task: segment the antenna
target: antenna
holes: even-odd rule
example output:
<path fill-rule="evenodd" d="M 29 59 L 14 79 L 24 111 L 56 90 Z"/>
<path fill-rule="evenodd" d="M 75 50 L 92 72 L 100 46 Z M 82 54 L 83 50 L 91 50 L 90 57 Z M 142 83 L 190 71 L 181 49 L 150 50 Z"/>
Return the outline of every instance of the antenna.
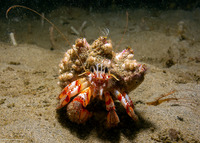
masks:
<path fill-rule="evenodd" d="M 126 10 L 126 26 L 122 37 L 116 47 L 118 47 L 121 43 L 127 30 L 128 24 L 128 12 Z"/>

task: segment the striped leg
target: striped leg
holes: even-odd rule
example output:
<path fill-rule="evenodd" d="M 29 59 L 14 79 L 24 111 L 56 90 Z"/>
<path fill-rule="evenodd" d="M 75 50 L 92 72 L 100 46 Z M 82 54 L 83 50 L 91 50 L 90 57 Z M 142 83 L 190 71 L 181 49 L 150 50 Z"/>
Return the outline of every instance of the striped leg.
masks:
<path fill-rule="evenodd" d="M 71 97 L 75 96 L 76 95 L 81 91 L 87 87 L 88 85 L 88 80 L 87 82 L 85 78 L 80 78 L 82 79 L 79 79 L 75 81 L 74 81 L 65 87 L 61 93 L 58 97 L 59 100 L 60 98 L 60 102 L 58 106 L 57 105 L 57 109 L 59 109 L 63 107 L 67 104 L 69 103 Z"/>
<path fill-rule="evenodd" d="M 138 120 L 138 118 L 133 109 L 134 109 L 134 107 L 132 101 L 128 96 L 127 94 L 122 94 L 117 90 L 115 89 L 113 92 L 113 93 L 118 100 L 119 100 L 126 110 L 126 111 L 130 117 L 134 120 Z"/>
<path fill-rule="evenodd" d="M 108 111 L 107 120 L 107 127 L 110 128 L 117 125 L 120 121 L 118 116 L 115 110 L 115 106 L 113 101 L 111 97 L 109 92 L 104 92 L 105 97 L 106 109 Z"/>
<path fill-rule="evenodd" d="M 67 106 L 67 112 L 69 119 L 73 122 L 75 122 L 79 124 L 81 123 L 85 123 L 88 119 L 89 118 L 91 117 L 92 113 L 91 113 L 86 109 L 85 108 L 89 103 L 92 95 L 91 92 L 91 88 L 89 87 L 85 89 L 84 89 L 78 96 L 74 98 L 72 102 Z"/>
<path fill-rule="evenodd" d="M 133 103 L 129 96 L 128 97 L 128 93 L 127 95 L 125 92 L 121 95 L 124 96 L 126 100 L 133 109 L 134 109 Z"/>

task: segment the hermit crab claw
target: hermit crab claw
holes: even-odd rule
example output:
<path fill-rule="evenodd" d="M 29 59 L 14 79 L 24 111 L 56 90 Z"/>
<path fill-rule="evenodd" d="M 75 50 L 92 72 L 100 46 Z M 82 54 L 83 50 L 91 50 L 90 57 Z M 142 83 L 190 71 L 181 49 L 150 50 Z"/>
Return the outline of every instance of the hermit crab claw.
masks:
<path fill-rule="evenodd" d="M 82 106 L 81 102 L 75 101 L 70 103 L 69 104 L 67 107 L 67 114 L 70 120 L 78 124 L 82 124 L 86 122 L 92 115 L 92 113 L 90 112 Z"/>
<path fill-rule="evenodd" d="M 106 123 L 108 129 L 109 128 L 116 126 L 120 121 L 118 116 L 115 110 L 112 110 L 108 113 L 107 118 L 107 125 Z"/>

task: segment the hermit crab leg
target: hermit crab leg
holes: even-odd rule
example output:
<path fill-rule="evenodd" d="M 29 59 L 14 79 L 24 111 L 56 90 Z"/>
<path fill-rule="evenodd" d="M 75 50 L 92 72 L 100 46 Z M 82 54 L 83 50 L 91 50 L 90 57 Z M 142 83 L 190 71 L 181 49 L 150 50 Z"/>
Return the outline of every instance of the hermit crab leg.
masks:
<path fill-rule="evenodd" d="M 133 109 L 134 109 L 131 99 L 128 97 L 127 96 L 129 95 L 125 94 L 122 95 L 118 90 L 114 89 L 113 93 L 115 97 L 119 100 L 126 110 L 126 111 L 130 117 L 134 120 L 138 120 L 138 118 Z"/>
<path fill-rule="evenodd" d="M 87 79 L 83 78 L 80 78 L 82 79 L 79 79 L 75 81 L 74 81 L 69 84 L 63 89 L 61 93 L 58 97 L 58 99 L 60 99 L 67 94 L 65 93 L 70 90 L 76 86 L 82 83 Z"/>
<path fill-rule="evenodd" d="M 104 92 L 105 97 L 106 109 L 108 111 L 107 120 L 107 127 L 109 128 L 117 125 L 120 121 L 118 116 L 115 110 L 115 106 L 113 100 L 110 95 L 110 93 L 106 91 L 107 92 Z"/>
<path fill-rule="evenodd" d="M 88 82 L 85 78 L 81 78 L 81 79 L 75 81 L 66 86 L 58 97 L 59 100 L 60 98 L 60 103 L 57 107 L 57 109 L 59 109 L 65 106 L 70 100 L 70 98 L 76 95 L 81 91 L 87 87 L 89 83 Z"/>
<path fill-rule="evenodd" d="M 91 93 L 91 87 L 89 87 L 85 89 L 75 98 L 74 99 L 73 101 L 77 101 L 81 103 L 83 106 L 84 107 L 86 107 L 88 105 L 92 94 Z"/>
<path fill-rule="evenodd" d="M 84 89 L 78 96 L 74 98 L 72 102 L 67 106 L 67 112 L 70 120 L 79 124 L 82 123 L 86 122 L 88 118 L 90 118 L 92 114 L 93 113 L 91 113 L 86 109 L 85 108 L 89 103 L 92 95 L 91 92 L 91 87 L 87 87 L 89 88 Z"/>
<path fill-rule="evenodd" d="M 127 95 L 125 92 L 121 95 L 124 96 L 126 100 L 133 109 L 134 109 L 133 103 L 129 96 L 128 97 L 128 93 Z"/>

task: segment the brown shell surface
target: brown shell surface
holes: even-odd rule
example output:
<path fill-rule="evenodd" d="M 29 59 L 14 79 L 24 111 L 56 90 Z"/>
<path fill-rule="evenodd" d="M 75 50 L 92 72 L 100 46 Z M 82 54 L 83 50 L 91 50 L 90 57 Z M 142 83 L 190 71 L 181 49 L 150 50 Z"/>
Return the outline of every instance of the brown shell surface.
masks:
<path fill-rule="evenodd" d="M 115 75 L 115 76 L 120 80 L 113 83 L 113 86 L 116 86 L 125 90 L 127 91 L 125 92 L 129 92 L 137 87 L 144 80 L 144 76 L 147 68 L 145 64 L 139 64 L 134 58 L 133 50 L 129 47 L 125 49 L 121 52 L 117 53 L 114 52 L 112 46 L 112 41 L 107 39 L 107 37 L 103 37 L 101 36 L 90 45 L 85 38 L 79 39 L 76 40 L 75 45 L 65 53 L 64 57 L 61 61 L 59 65 L 59 81 L 58 83 L 61 88 L 63 88 L 71 82 L 78 79 L 80 74 L 85 72 L 83 66 L 83 64 L 86 69 L 86 70 L 90 70 L 92 66 L 94 66 L 98 64 L 102 64 L 103 66 L 108 68 L 111 74 Z"/>

